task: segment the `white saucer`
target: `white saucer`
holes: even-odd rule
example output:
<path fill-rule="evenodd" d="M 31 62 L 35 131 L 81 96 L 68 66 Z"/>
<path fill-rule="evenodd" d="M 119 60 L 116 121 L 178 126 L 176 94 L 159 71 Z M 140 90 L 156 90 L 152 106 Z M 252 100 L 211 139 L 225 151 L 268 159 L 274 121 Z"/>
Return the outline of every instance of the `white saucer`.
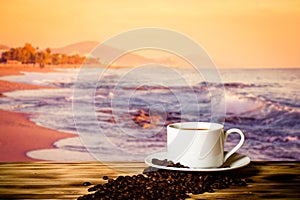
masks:
<path fill-rule="evenodd" d="M 145 158 L 145 163 L 149 165 L 150 166 L 160 169 L 170 170 L 183 171 L 188 171 L 203 172 L 207 172 L 224 171 L 231 170 L 243 167 L 249 164 L 250 162 L 250 158 L 244 155 L 238 153 L 234 153 L 224 164 L 224 165 L 218 168 L 186 168 L 170 167 L 158 165 L 156 165 L 152 163 L 152 159 L 155 158 L 161 160 L 167 159 L 167 152 L 159 152 L 150 155 Z"/>

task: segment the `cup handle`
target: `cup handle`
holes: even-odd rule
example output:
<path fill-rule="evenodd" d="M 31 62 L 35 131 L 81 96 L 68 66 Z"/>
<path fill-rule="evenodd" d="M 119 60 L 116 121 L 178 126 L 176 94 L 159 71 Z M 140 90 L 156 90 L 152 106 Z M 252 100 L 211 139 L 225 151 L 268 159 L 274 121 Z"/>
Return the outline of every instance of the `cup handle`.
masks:
<path fill-rule="evenodd" d="M 227 130 L 225 133 L 225 143 L 226 141 L 226 140 L 229 134 L 234 133 L 238 133 L 240 136 L 241 137 L 239 142 L 233 149 L 226 153 L 226 155 L 224 157 L 224 161 L 225 163 L 227 159 L 240 148 L 241 148 L 241 147 L 244 143 L 245 139 L 245 135 L 244 134 L 241 130 L 236 128 L 234 128 Z"/>

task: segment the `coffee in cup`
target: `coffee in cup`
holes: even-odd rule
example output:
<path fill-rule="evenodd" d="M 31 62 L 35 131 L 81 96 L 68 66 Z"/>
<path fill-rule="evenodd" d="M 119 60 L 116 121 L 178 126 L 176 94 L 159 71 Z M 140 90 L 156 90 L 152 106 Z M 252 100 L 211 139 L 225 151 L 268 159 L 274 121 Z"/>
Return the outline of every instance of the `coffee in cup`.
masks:
<path fill-rule="evenodd" d="M 214 168 L 222 166 L 230 156 L 238 150 L 243 144 L 245 140 L 245 136 L 241 130 L 235 128 L 224 131 L 224 127 L 222 124 L 206 122 L 185 122 L 181 123 L 177 123 L 171 124 L 167 126 L 167 147 L 168 159 L 174 162 L 179 162 L 183 165 L 187 166 L 191 168 Z M 236 146 L 231 150 L 224 155 L 224 144 L 229 134 L 237 132 L 240 136 L 240 140 Z"/>

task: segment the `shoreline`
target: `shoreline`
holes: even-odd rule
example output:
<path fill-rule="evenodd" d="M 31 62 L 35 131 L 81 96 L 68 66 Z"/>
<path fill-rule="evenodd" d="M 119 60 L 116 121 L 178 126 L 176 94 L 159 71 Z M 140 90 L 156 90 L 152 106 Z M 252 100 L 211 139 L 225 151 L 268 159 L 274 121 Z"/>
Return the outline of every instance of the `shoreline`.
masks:
<path fill-rule="evenodd" d="M 57 131 L 39 126 L 29 120 L 29 115 L 24 113 L 20 113 L 9 111 L 0 110 L 0 162 L 12 162 L 35 161 L 40 161 L 26 156 L 26 153 L 29 151 L 41 149 L 56 149 L 53 145 L 54 142 L 60 139 L 73 137 L 77 136 L 71 134 Z"/>
<path fill-rule="evenodd" d="M 60 139 L 76 137 L 74 134 L 66 133 L 51 129 L 39 126 L 30 120 L 30 114 L 8 111 L 0 109 L 0 162 L 16 162 L 41 161 L 43 160 L 34 159 L 27 156 L 26 153 L 33 150 L 46 149 L 56 149 L 53 144 Z M 23 71 L 30 72 L 39 72 L 43 73 L 54 72 L 55 68 L 59 68 L 62 66 L 47 66 L 42 69 L 38 67 L 22 65 L 14 65 L 10 66 L 6 65 L 0 65 L 0 76 L 21 75 Z M 4 92 L 9 92 L 21 90 L 53 88 L 54 87 L 40 86 L 6 81 L 0 80 L 0 97 L 5 98 Z M 75 66 L 70 66 L 68 67 L 64 66 L 61 68 L 75 68 Z"/>

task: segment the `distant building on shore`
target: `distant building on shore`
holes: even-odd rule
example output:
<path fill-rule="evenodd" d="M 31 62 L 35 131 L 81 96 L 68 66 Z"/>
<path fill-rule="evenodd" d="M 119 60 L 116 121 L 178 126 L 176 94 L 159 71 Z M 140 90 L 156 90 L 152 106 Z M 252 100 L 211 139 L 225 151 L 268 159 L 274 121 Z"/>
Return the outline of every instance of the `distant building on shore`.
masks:
<path fill-rule="evenodd" d="M 23 63 L 17 60 L 8 60 L 7 59 L 6 64 L 21 64 Z"/>

